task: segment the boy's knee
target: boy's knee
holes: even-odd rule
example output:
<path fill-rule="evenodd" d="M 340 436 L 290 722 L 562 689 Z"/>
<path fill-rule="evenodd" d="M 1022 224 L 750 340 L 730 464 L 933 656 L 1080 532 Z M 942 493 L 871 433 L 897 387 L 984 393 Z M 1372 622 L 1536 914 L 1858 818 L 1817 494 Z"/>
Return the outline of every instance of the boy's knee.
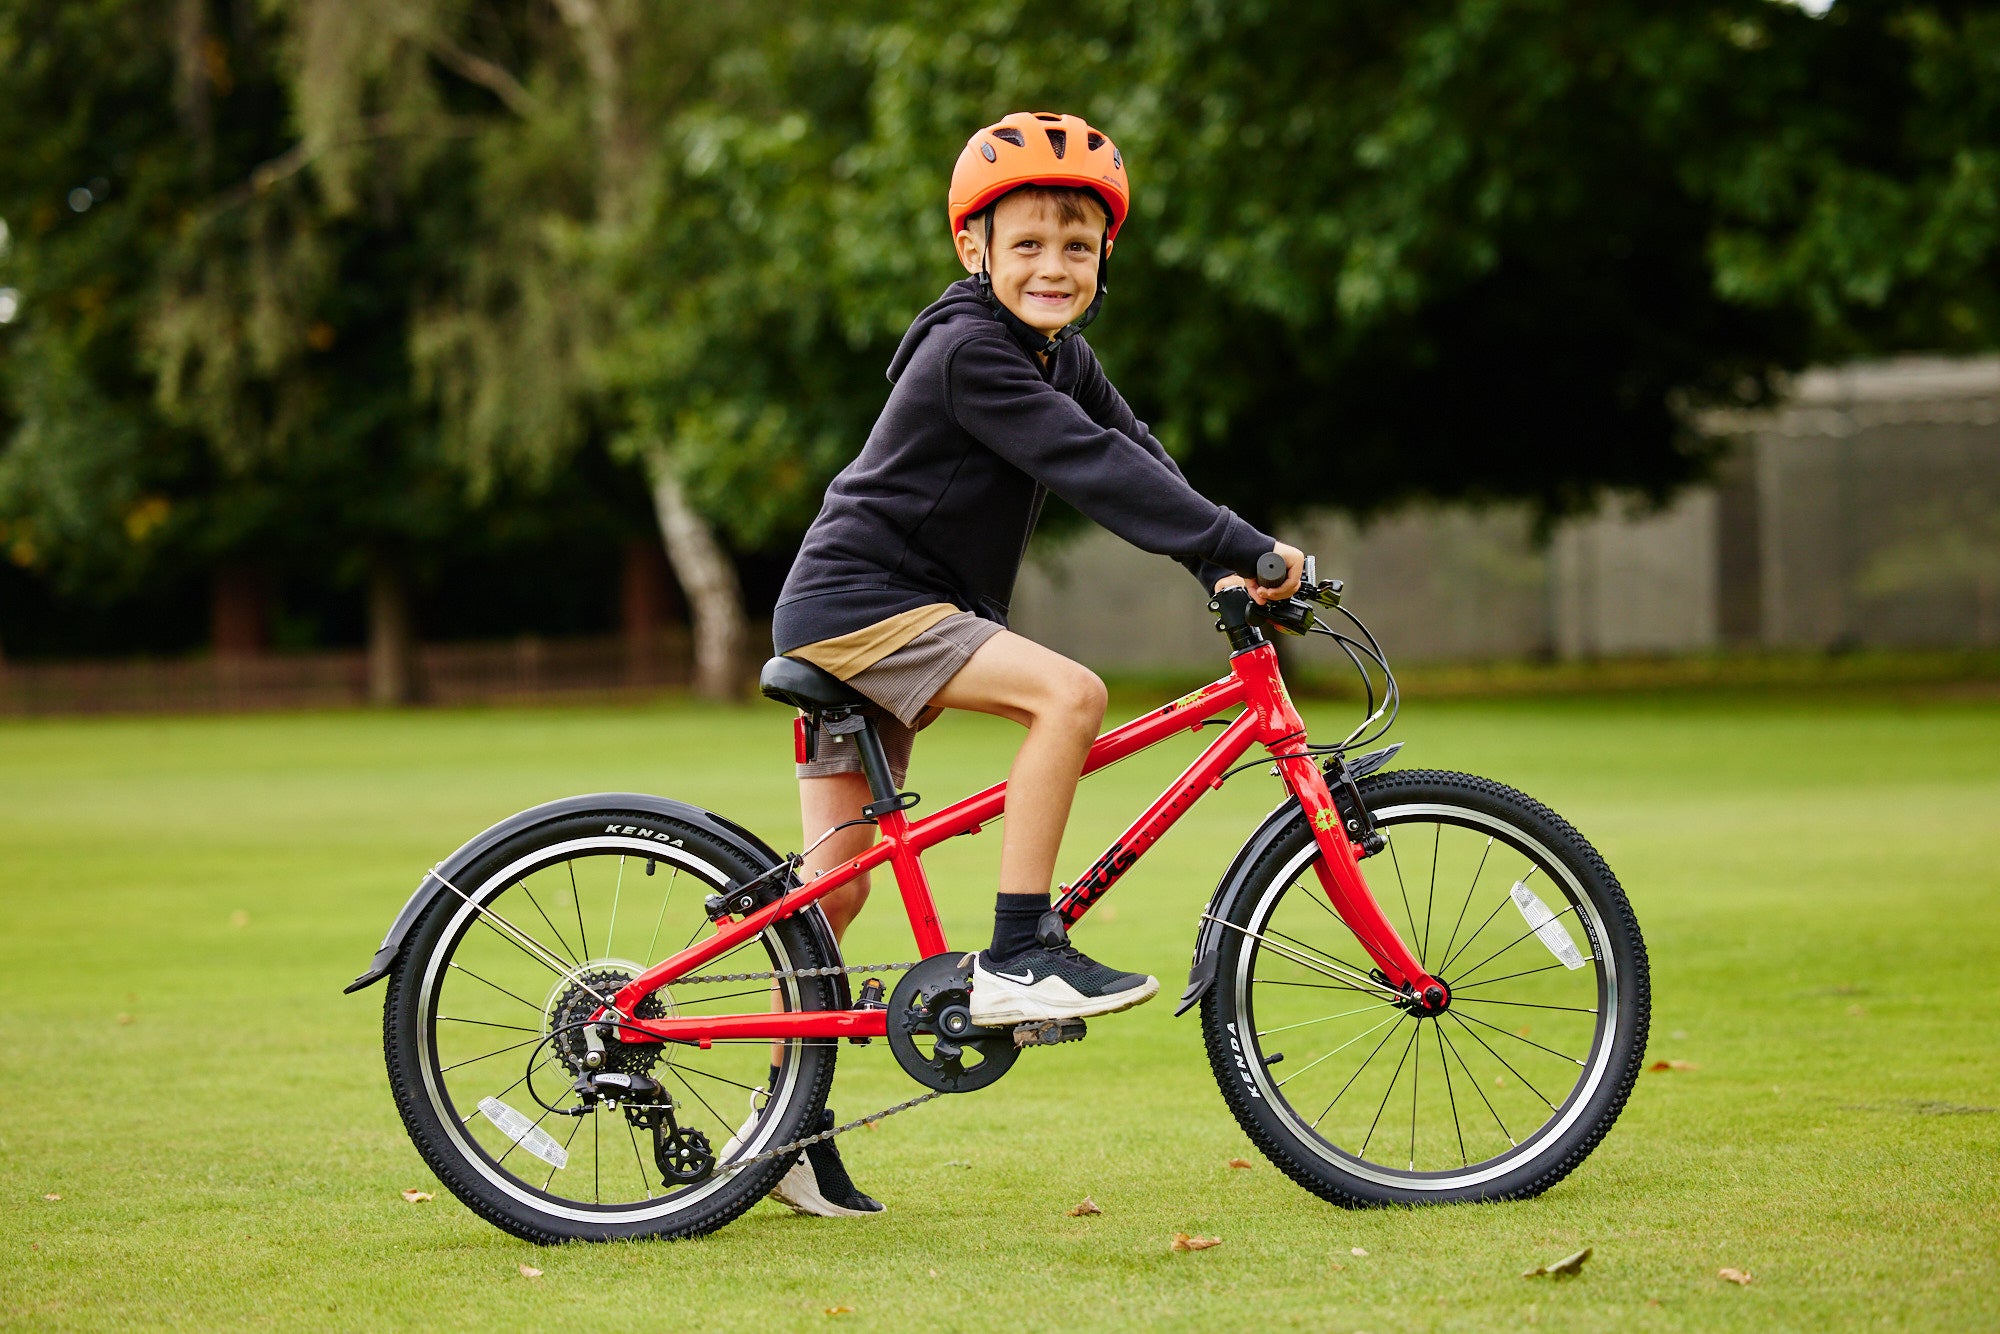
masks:
<path fill-rule="evenodd" d="M 1048 682 L 1049 713 L 1063 722 L 1094 734 L 1102 722 L 1108 703 L 1108 693 L 1102 680 L 1095 673 L 1080 665 L 1070 663 L 1070 668 Z"/>

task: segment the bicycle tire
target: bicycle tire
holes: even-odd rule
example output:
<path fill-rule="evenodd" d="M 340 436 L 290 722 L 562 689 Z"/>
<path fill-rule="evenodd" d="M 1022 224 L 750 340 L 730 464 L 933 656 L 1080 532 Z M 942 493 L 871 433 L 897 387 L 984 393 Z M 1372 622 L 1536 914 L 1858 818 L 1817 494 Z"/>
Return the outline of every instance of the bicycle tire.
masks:
<path fill-rule="evenodd" d="M 1441 771 L 1398 771 L 1370 776 L 1359 785 L 1365 804 L 1394 847 L 1409 844 L 1415 864 L 1430 836 L 1430 900 L 1420 925 L 1400 853 L 1380 853 L 1362 864 L 1386 912 L 1398 898 L 1384 891 L 1400 885 L 1410 948 L 1430 950 L 1444 931 L 1434 894 L 1442 864 L 1457 872 L 1486 839 L 1448 943 L 1425 965 L 1454 988 L 1452 1008 L 1425 1018 L 1394 1005 L 1338 969 L 1333 951 L 1303 946 L 1276 925 L 1289 898 L 1301 920 L 1359 953 L 1351 933 L 1316 916 L 1327 907 L 1311 868 L 1319 853 L 1301 814 L 1245 872 L 1225 908 L 1214 984 L 1201 1002 L 1205 1043 L 1218 1086 L 1244 1132 L 1268 1159 L 1300 1185 L 1335 1204 L 1352 1207 L 1524 1199 L 1544 1192 L 1576 1168 L 1609 1131 L 1625 1105 L 1642 1063 L 1649 1021 L 1650 986 L 1644 941 L 1621 885 L 1595 849 L 1560 816 L 1521 792 L 1483 778 Z M 1457 944 L 1496 847 L 1531 868 L 1494 905 L 1475 935 Z M 1406 1164 L 1398 1096 L 1393 1163 L 1382 1149 L 1368 1158 L 1412 1051 Z M 1552 1058 L 1575 1061 L 1580 1072 L 1561 1101 L 1516 1069 L 1509 1056 L 1536 1071 L 1567 1069 Z M 1407 1026 L 1410 1035 L 1386 1087 L 1369 1066 Z M 1286 1054 L 1271 1048 L 1315 1044 L 1331 1049 L 1287 1074 L 1273 1073 Z M 1538 1099 L 1550 1113 L 1532 1132 L 1508 1125 L 1498 1106 L 1533 1109 Z M 1592 1006 L 1499 999 L 1487 988 L 1512 981 L 1508 995 L 1577 999 L 1594 983 Z M 1558 949 L 1567 938 L 1571 957 L 1584 958 L 1561 919 L 1573 914 L 1588 940 L 1590 956 L 1574 969 Z M 1354 1129 L 1326 1125 L 1342 1099 L 1365 1078 L 1368 1094 L 1342 1114 Z M 1554 912 L 1529 884 L 1541 873 L 1568 903 Z M 1342 1051 L 1369 1052 L 1315 1117 L 1320 1096 L 1356 1058 Z M 1327 1062 L 1336 1062 L 1316 1089 L 1288 1088 Z M 1364 1140 L 1358 1131 L 1376 1086 L 1384 1089 Z M 1584 1057 L 1548 1045 L 1573 1042 L 1589 1028 Z M 1435 1066 L 1428 1090 L 1421 1080 L 1427 1052 L 1435 1046 Z M 1480 981 L 1481 972 L 1526 945 L 1499 973 Z M 1468 1120 L 1476 1142 L 1496 1147 L 1483 1158 L 1466 1142 Z M 1312 1016 L 1334 1002 L 1361 1008 Z M 1560 933 L 1534 923 L 1544 915 L 1564 926 Z M 1489 956 L 1491 943 L 1529 929 Z M 1486 1128 L 1475 1094 L 1500 1132 Z M 1419 1116 L 1424 1107 L 1439 1108 L 1435 1121 Z M 1472 946 L 1496 922 L 1503 930 Z M 1532 1011 L 1516 1031 L 1505 1025 Z M 1479 962 L 1453 968 L 1471 953 Z M 1334 1046 L 1350 1030 L 1361 1035 Z"/>
<path fill-rule="evenodd" d="M 699 1182 L 654 1199 L 637 1131 L 624 1124 L 648 1199 L 604 1206 L 550 1193 L 503 1164 L 513 1148 L 498 1154 L 479 1142 L 477 1111 L 464 1109 L 440 1059 L 439 996 L 465 942 L 501 934 L 474 931 L 482 920 L 491 926 L 507 894 L 553 866 L 568 866 L 574 893 L 576 868 L 586 857 L 618 857 L 621 895 L 625 859 L 652 861 L 715 892 L 764 870 L 736 848 L 690 825 L 657 815 L 608 809 L 574 815 L 523 831 L 491 848 L 455 879 L 460 894 L 441 894 L 418 921 L 388 981 L 383 1024 L 385 1057 L 396 1104 L 413 1144 L 441 1183 L 479 1216 L 512 1234 L 536 1243 L 696 1237 L 724 1226 L 764 1197 L 795 1161 L 797 1154 L 732 1173 L 720 1170 Z M 817 1125 L 833 1076 L 838 1041 L 832 1039 L 791 1039 L 776 1088 L 754 1119 L 754 1134 L 728 1160 L 755 1155 L 808 1134 Z M 735 963 L 735 971 L 825 968 L 839 965 L 807 920 L 816 907 L 777 921 L 750 943 L 753 963 Z M 786 1010 L 833 1009 L 838 1005 L 833 977 L 808 977 L 782 983 Z M 577 901 L 577 946 L 563 930 L 564 962 L 575 956 L 578 977 L 599 964 L 584 960 L 596 930 L 586 931 L 581 900 Z M 701 1087 L 667 1046 L 662 1082 L 672 1076 L 699 1098 Z M 533 1008 L 526 985 L 496 985 L 484 963 L 475 979 Z M 669 885 L 659 913 L 664 920 L 676 889 Z M 744 1048 L 734 1059 L 753 1062 L 756 1052 Z M 616 899 L 605 952 L 617 927 Z M 533 921 L 524 901 L 514 915 Z M 593 1135 L 602 1133 L 595 1113 L 590 1115 Z M 563 995 L 560 974 L 549 996 Z M 542 1042 L 554 1030 L 544 1021 Z"/>

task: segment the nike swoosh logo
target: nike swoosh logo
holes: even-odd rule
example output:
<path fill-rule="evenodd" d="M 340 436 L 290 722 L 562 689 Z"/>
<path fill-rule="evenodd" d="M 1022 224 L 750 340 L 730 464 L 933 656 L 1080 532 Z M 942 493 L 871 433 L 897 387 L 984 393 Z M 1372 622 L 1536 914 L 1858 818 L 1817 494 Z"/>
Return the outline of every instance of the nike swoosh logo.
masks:
<path fill-rule="evenodd" d="M 1018 977 L 995 970 L 992 975 L 996 977 L 1026 985 L 1032 985 L 1035 979 L 1031 971 Z"/>

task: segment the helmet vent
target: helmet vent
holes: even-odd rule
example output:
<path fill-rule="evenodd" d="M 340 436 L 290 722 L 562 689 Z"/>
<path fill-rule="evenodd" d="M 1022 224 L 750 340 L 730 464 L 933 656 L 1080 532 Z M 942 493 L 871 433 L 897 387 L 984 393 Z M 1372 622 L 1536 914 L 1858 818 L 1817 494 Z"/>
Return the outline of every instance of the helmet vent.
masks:
<path fill-rule="evenodd" d="M 1006 141 L 1017 147 L 1025 147 L 1025 139 L 1020 130 L 1009 127 L 994 128 L 989 132 L 994 138 Z"/>
<path fill-rule="evenodd" d="M 1114 168 L 1122 169 L 1122 155 L 1120 151 L 1114 147 L 1113 154 L 1113 164 Z"/>
<path fill-rule="evenodd" d="M 1050 128 L 1045 131 L 1049 139 L 1052 150 L 1059 160 L 1065 156 L 1067 140 L 1067 130 Z"/>
<path fill-rule="evenodd" d="M 1046 121 L 1059 122 L 1064 119 L 1063 115 L 1051 113 L 1033 113 L 1036 119 Z"/>
<path fill-rule="evenodd" d="M 989 163 L 997 161 L 997 155 L 993 146 L 989 143 L 983 143 L 979 145 L 982 154 Z"/>
<path fill-rule="evenodd" d="M 1088 133 L 1086 139 L 1086 145 L 1087 151 L 1094 152 L 1101 148 L 1106 141 L 1105 136 L 1093 130 Z"/>

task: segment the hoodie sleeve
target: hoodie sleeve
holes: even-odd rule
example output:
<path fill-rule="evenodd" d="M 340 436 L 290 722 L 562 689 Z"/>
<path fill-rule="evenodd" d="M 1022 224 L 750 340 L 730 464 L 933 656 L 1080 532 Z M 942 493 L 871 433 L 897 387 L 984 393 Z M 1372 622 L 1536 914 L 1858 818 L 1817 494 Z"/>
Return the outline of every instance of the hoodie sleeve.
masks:
<path fill-rule="evenodd" d="M 1092 420 L 1126 435 L 1159 460 L 1179 478 L 1185 479 L 1176 462 L 1133 411 L 1104 373 L 1088 344 L 1078 339 L 1083 362 L 1074 398 Z M 1200 583 L 1205 594 L 1212 592 L 1216 583 L 1233 571 L 1199 556 L 1183 555 L 1176 558 Z"/>
<path fill-rule="evenodd" d="M 1123 416 L 1138 434 L 1099 423 L 1077 400 L 1048 384 L 996 326 L 991 335 L 981 331 L 957 344 L 945 365 L 945 388 L 952 417 L 962 429 L 1099 524 L 1142 549 L 1250 575 L 1259 556 L 1275 547 L 1274 539 L 1197 493 L 1120 400 Z"/>

